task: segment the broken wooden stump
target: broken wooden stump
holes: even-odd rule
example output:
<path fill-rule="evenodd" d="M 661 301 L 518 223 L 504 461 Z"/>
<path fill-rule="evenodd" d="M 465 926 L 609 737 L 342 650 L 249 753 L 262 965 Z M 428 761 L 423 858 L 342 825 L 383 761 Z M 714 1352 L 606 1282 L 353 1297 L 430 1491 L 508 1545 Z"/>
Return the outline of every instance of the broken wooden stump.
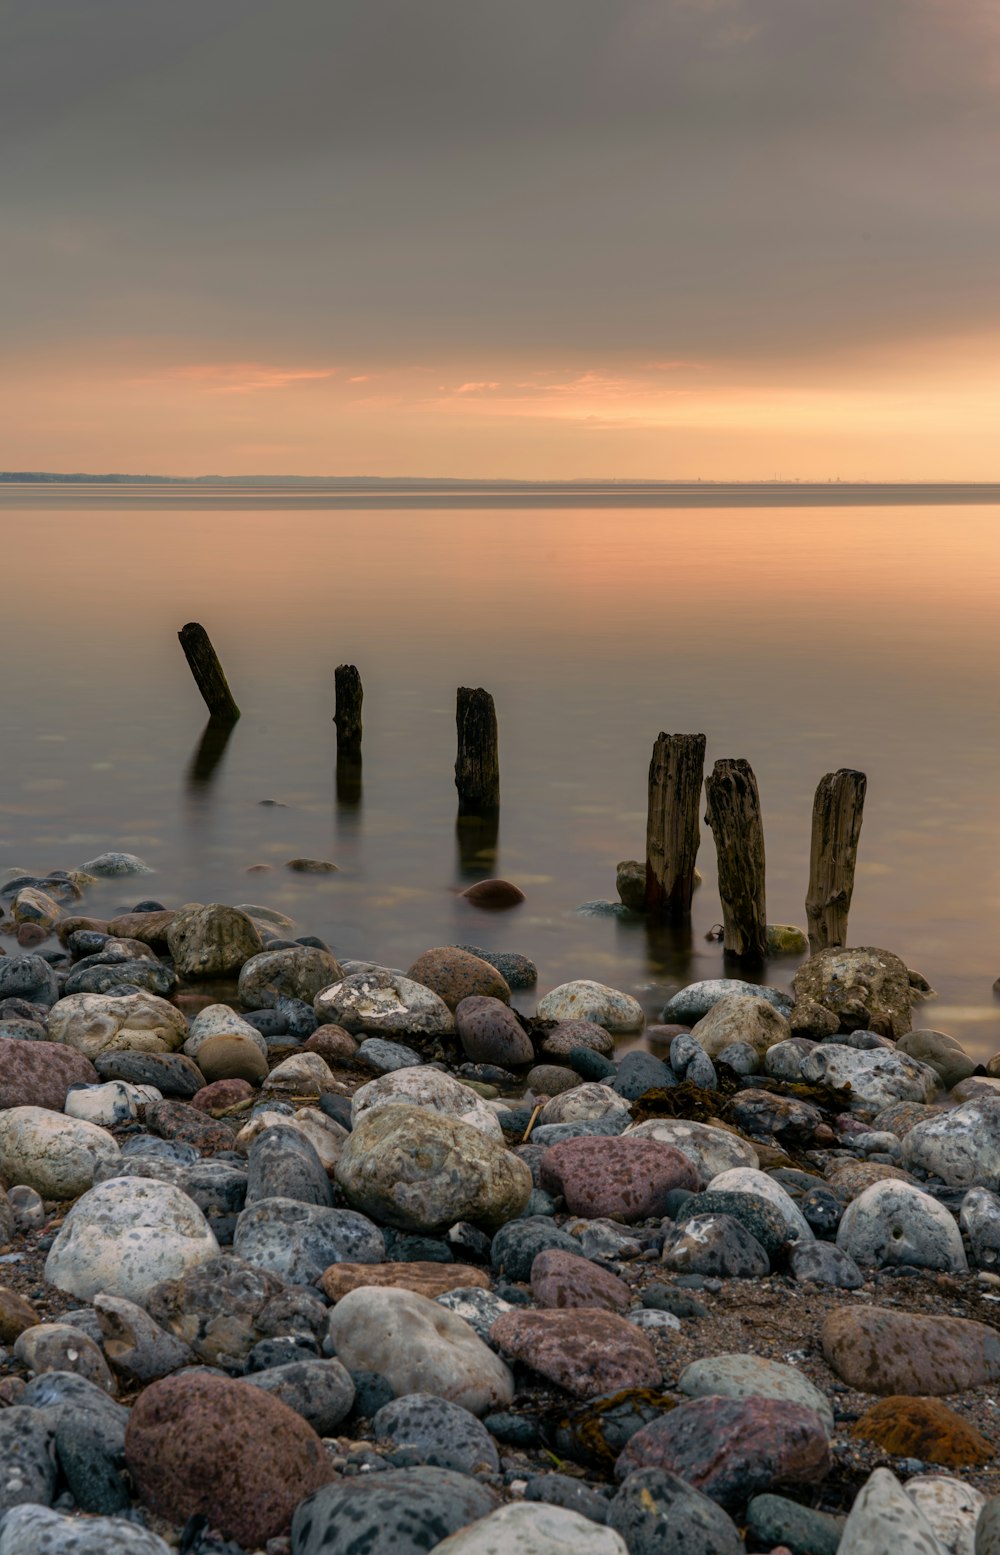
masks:
<path fill-rule="evenodd" d="M 233 697 L 219 659 L 205 629 L 198 623 L 192 622 L 185 625 L 177 634 L 194 679 L 213 719 L 232 724 L 240 718 L 240 710 Z"/>
<path fill-rule="evenodd" d="M 341 664 L 335 669 L 335 708 L 334 721 L 337 732 L 337 750 L 338 760 L 360 760 L 362 736 L 362 713 L 363 689 L 359 672 L 355 665 Z"/>
<path fill-rule="evenodd" d="M 749 763 L 740 758 L 717 760 L 712 773 L 705 781 L 707 808 L 706 820 L 713 833 L 718 857 L 718 881 L 723 913 L 724 951 L 749 963 L 761 963 L 765 958 L 767 942 L 764 839 L 757 782 Z"/>
<path fill-rule="evenodd" d="M 809 882 L 805 906 L 811 954 L 847 943 L 848 916 L 853 892 L 857 853 L 867 782 L 865 773 L 850 769 L 840 769 L 823 777 L 816 790 L 812 816 Z"/>
<path fill-rule="evenodd" d="M 695 865 L 700 839 L 699 815 L 706 743 L 706 735 L 673 735 L 660 732 L 655 742 L 649 768 L 646 850 L 645 911 L 662 913 L 674 919 L 683 919 L 690 916 L 695 877 Z"/>
<path fill-rule="evenodd" d="M 457 693 L 457 756 L 455 768 L 455 780 L 459 798 L 459 814 L 487 814 L 500 808 L 497 717 L 492 696 L 482 688 L 459 687 Z"/>

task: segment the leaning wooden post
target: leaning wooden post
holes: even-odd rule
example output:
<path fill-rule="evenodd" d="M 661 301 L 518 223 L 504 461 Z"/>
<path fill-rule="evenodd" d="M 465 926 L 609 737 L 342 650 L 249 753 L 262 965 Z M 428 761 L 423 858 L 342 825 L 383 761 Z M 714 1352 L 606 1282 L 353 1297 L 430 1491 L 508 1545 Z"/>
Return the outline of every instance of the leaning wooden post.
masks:
<path fill-rule="evenodd" d="M 480 688 L 459 687 L 457 693 L 457 756 L 455 768 L 455 780 L 459 798 L 459 813 L 488 813 L 499 808 L 499 772 L 497 719 L 492 695 Z"/>
<path fill-rule="evenodd" d="M 744 759 L 724 759 L 716 762 L 711 776 L 706 779 L 707 822 L 713 832 L 718 858 L 719 891 L 722 903 L 725 951 L 745 961 L 758 963 L 764 960 L 766 952 L 765 855 L 758 787 L 753 771 Z"/>
<path fill-rule="evenodd" d="M 673 919 L 684 919 L 690 915 L 694 885 L 695 863 L 700 842 L 699 813 L 706 744 L 706 735 L 672 735 L 661 732 L 655 742 L 649 768 L 646 849 L 645 909 L 650 912 L 662 912 Z"/>
<path fill-rule="evenodd" d="M 816 790 L 812 818 L 809 885 L 805 904 L 811 954 L 827 948 L 846 945 L 848 917 L 853 891 L 858 843 L 862 823 L 867 781 L 865 773 L 850 769 L 840 769 L 823 777 Z"/>
<path fill-rule="evenodd" d="M 358 670 L 354 665 L 342 664 L 335 669 L 335 709 L 334 720 L 337 731 L 337 759 L 359 760 L 361 753 L 363 688 Z"/>
<path fill-rule="evenodd" d="M 220 662 L 204 627 L 193 622 L 185 625 L 177 635 L 196 683 L 212 718 L 222 722 L 233 723 L 240 718 L 240 710 L 233 697 Z"/>

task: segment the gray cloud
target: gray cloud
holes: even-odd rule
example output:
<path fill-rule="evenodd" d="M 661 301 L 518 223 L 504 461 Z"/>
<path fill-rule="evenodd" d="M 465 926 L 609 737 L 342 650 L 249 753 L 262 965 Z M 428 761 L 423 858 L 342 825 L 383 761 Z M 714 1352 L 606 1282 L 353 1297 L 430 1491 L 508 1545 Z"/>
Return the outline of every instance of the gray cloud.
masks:
<path fill-rule="evenodd" d="M 13 0 L 0 66 L 0 262 L 7 280 L 0 324 L 9 343 L 181 334 L 242 350 L 392 359 L 495 352 L 673 354 L 749 359 L 806 353 L 1000 324 L 996 12 L 988 0 L 540 0 L 48 0 Z"/>

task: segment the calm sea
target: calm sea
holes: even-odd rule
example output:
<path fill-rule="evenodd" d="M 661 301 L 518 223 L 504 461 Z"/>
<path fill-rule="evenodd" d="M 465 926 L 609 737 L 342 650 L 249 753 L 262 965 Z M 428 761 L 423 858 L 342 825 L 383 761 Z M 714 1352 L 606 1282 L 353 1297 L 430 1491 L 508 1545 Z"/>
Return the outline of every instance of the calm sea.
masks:
<path fill-rule="evenodd" d="M 636 993 L 652 1016 L 679 982 L 722 974 L 721 949 L 705 935 L 720 916 L 712 838 L 705 828 L 690 943 L 575 908 L 614 895 L 615 861 L 643 854 L 647 761 L 658 730 L 706 733 L 709 759 L 743 755 L 757 772 L 765 818 L 769 920 L 803 924 L 812 795 L 819 777 L 842 765 L 869 775 L 850 940 L 895 949 L 939 991 L 919 1020 L 952 1032 L 982 1057 L 1000 1049 L 1000 774 L 1000 504 L 995 493 L 815 489 L 639 491 L 345 493 L 303 488 L 0 487 L 4 569 L 0 871 L 66 869 L 112 846 L 139 853 L 157 872 L 146 880 L 102 884 L 87 901 L 99 913 L 142 898 L 265 903 L 295 916 L 301 932 L 321 934 L 339 953 L 405 967 L 428 946 L 456 941 L 527 952 L 540 964 L 540 991 L 573 977 L 593 977 Z M 455 689 L 462 683 L 492 691 L 500 723 L 502 804 L 496 858 L 464 871 L 455 830 Z M 186 620 L 201 620 L 215 641 L 244 714 L 224 751 L 198 753 L 206 716 L 175 637 Z M 355 662 L 364 682 L 364 770 L 359 802 L 338 802 L 335 780 L 334 667 Z M 525 905 L 501 916 L 478 913 L 456 894 L 475 875 L 502 874 L 523 886 Z M 299 876 L 284 867 L 296 855 L 335 861 L 336 875 Z M 788 986 L 795 961 L 768 966 L 765 980 Z"/>

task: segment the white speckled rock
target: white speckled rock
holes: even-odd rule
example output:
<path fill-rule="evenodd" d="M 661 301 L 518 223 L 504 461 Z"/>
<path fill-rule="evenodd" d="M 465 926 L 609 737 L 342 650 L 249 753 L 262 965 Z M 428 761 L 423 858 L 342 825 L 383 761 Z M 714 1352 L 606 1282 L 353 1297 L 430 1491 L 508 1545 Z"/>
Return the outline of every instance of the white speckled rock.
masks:
<path fill-rule="evenodd" d="M 836 1043 L 823 1042 L 816 1045 L 802 1060 L 801 1073 L 806 1082 L 838 1086 L 850 1085 L 856 1103 L 870 1109 L 881 1110 L 898 1101 L 929 1102 L 940 1087 L 939 1076 L 929 1066 L 896 1051 L 880 1048 L 863 1050 Z"/>
<path fill-rule="evenodd" d="M 334 1088 L 333 1074 L 324 1058 L 318 1052 L 304 1051 L 292 1054 L 273 1068 L 262 1085 L 262 1091 L 294 1091 L 299 1094 L 319 1094 Z"/>
<path fill-rule="evenodd" d="M 512 1502 L 445 1539 L 434 1548 L 443 1555 L 628 1555 L 628 1548 L 621 1536 L 609 1528 L 597 1524 L 574 1511 L 542 1502 L 523 1502 Z"/>
<path fill-rule="evenodd" d="M 728 1046 L 737 1042 L 750 1046 L 760 1059 L 768 1049 L 791 1038 L 791 1029 L 785 1016 L 768 1000 L 754 995 L 733 994 L 720 997 L 692 1029 L 692 1034 L 710 1057 L 714 1057 Z"/>
<path fill-rule="evenodd" d="M 334 1352 L 348 1371 L 373 1370 L 385 1376 L 397 1397 L 416 1392 L 430 1393 L 450 1400 L 479 1416 L 512 1403 L 514 1391 L 512 1374 L 506 1364 L 480 1340 L 469 1324 L 434 1301 L 400 1288 L 358 1287 L 340 1299 L 330 1314 L 327 1333 Z"/>
<path fill-rule="evenodd" d="M 837 1555 L 888 1555 L 892 1552 L 908 1555 L 947 1555 L 946 1547 L 941 1544 L 927 1518 L 888 1469 L 880 1468 L 873 1472 L 855 1499 L 840 1539 Z"/>
<path fill-rule="evenodd" d="M 403 976 L 384 970 L 375 970 L 351 975 L 321 990 L 313 1001 L 316 1014 L 323 1022 L 337 1024 L 353 1034 L 399 1037 L 413 1034 L 444 1035 L 453 1033 L 455 1028 L 454 1016 L 445 1003 L 431 990 Z"/>
<path fill-rule="evenodd" d="M 296 1129 L 310 1141 L 328 1173 L 335 1169 L 345 1142 L 349 1137 L 349 1131 L 317 1108 L 303 1107 L 290 1114 L 264 1108 L 251 1119 L 236 1136 L 235 1147 L 241 1151 L 247 1151 L 255 1138 L 268 1127 L 279 1125 Z"/>
<path fill-rule="evenodd" d="M 187 1270 L 219 1254 L 218 1243 L 202 1213 L 187 1195 L 171 1184 L 151 1179 L 128 1177 L 109 1180 L 85 1193 L 69 1212 L 46 1258 L 45 1277 L 58 1288 L 89 1301 L 100 1291 L 142 1304 L 146 1295 L 158 1282 L 179 1277 Z"/>
<path fill-rule="evenodd" d="M 98 1167 L 105 1163 L 116 1163 L 120 1157 L 119 1147 L 110 1133 L 94 1124 L 55 1113 L 45 1108 L 24 1106 L 11 1108 L 0 1114 L 0 1176 L 10 1185 L 23 1184 L 33 1188 L 45 1198 L 63 1200 L 74 1198 L 91 1187 Z"/>
<path fill-rule="evenodd" d="M 788 1193 L 772 1178 L 762 1171 L 746 1168 L 737 1168 L 723 1172 L 709 1182 L 707 1191 L 727 1191 L 751 1194 L 764 1200 L 780 1213 L 788 1227 L 791 1241 L 807 1242 L 815 1240 L 813 1231 Z"/>
<path fill-rule="evenodd" d="M 723 1129 L 693 1121 L 666 1118 L 649 1120 L 626 1128 L 624 1137 L 647 1137 L 672 1146 L 688 1157 L 697 1168 L 706 1182 L 726 1171 L 743 1167 L 756 1170 L 759 1166 L 759 1157 L 750 1142 Z"/>
<path fill-rule="evenodd" d="M 628 1115 L 629 1103 L 609 1086 L 595 1082 L 588 1082 L 577 1086 L 550 1099 L 541 1110 L 538 1121 L 542 1125 L 563 1123 L 593 1121 L 611 1115 Z"/>
<path fill-rule="evenodd" d="M 928 1194 L 913 1185 L 900 1180 L 886 1179 L 873 1183 L 847 1206 L 838 1228 L 836 1242 L 860 1267 L 871 1266 L 883 1267 L 903 1264 L 958 1273 L 967 1271 L 967 1261 L 959 1228 L 949 1211 Z"/>
<path fill-rule="evenodd" d="M 399 1103 L 423 1107 L 459 1120 L 500 1141 L 504 1138 L 497 1114 L 473 1091 L 442 1071 L 423 1065 L 419 1067 L 397 1070 L 379 1077 L 361 1086 L 355 1094 L 352 1103 L 352 1122 L 356 1122 L 362 1117 L 385 1106 Z"/>
<path fill-rule="evenodd" d="M 801 1404 L 821 1417 L 829 1435 L 834 1431 L 833 1409 L 828 1399 L 812 1382 L 794 1367 L 750 1354 L 724 1354 L 698 1360 L 688 1365 L 681 1374 L 678 1383 L 681 1392 L 694 1398 L 714 1395 L 739 1399 L 756 1396 Z"/>
<path fill-rule="evenodd" d="M 187 1035 L 187 1023 L 181 1011 L 165 1000 L 147 991 L 139 991 L 134 994 L 121 996 L 87 993 L 70 994 L 56 1003 L 50 1011 L 47 1024 L 49 1039 L 75 1048 L 92 1059 L 104 1052 L 128 1051 L 169 1052 L 180 1048 Z"/>
<path fill-rule="evenodd" d="M 1000 1189 L 1000 1097 L 981 1096 L 939 1116 L 917 1124 L 902 1139 L 902 1162 L 907 1169 L 918 1167 L 941 1179 L 950 1186 L 983 1186 L 995 1190 Z"/>
<path fill-rule="evenodd" d="M 110 1081 L 99 1085 L 82 1085 L 71 1088 L 68 1092 L 64 1108 L 65 1115 L 93 1123 L 102 1127 L 112 1127 L 137 1117 L 139 1107 L 162 1098 L 162 1093 L 153 1086 L 138 1086 L 122 1081 Z"/>
<path fill-rule="evenodd" d="M 267 1056 L 267 1044 L 260 1032 L 227 1004 L 217 1003 L 205 1007 L 193 1018 L 183 1050 L 189 1057 L 196 1058 L 200 1046 L 210 1037 L 221 1035 L 236 1035 L 245 1036 L 255 1044 L 263 1055 Z"/>
<path fill-rule="evenodd" d="M 986 1188 L 974 1187 L 966 1193 L 962 1202 L 959 1219 L 960 1229 L 969 1242 L 973 1264 L 981 1268 L 994 1270 L 1000 1261 L 1000 1197 Z"/>
<path fill-rule="evenodd" d="M 558 1021 L 586 1020 L 599 1025 L 612 1034 L 624 1034 L 641 1031 L 645 1023 L 644 1012 L 636 999 L 620 991 L 592 980 L 575 980 L 554 988 L 542 998 L 538 1005 L 537 1014 L 539 1019 Z"/>
<path fill-rule="evenodd" d="M 0 1531 L 0 1555 L 173 1555 L 172 1549 L 160 1537 L 136 1524 L 121 1518 L 66 1516 L 34 1503 L 14 1506 L 4 1517 Z"/>
<path fill-rule="evenodd" d="M 905 1484 L 905 1492 L 927 1519 L 944 1550 L 950 1555 L 975 1555 L 975 1528 L 986 1497 L 974 1487 L 950 1476 L 929 1474 L 912 1477 Z"/>

